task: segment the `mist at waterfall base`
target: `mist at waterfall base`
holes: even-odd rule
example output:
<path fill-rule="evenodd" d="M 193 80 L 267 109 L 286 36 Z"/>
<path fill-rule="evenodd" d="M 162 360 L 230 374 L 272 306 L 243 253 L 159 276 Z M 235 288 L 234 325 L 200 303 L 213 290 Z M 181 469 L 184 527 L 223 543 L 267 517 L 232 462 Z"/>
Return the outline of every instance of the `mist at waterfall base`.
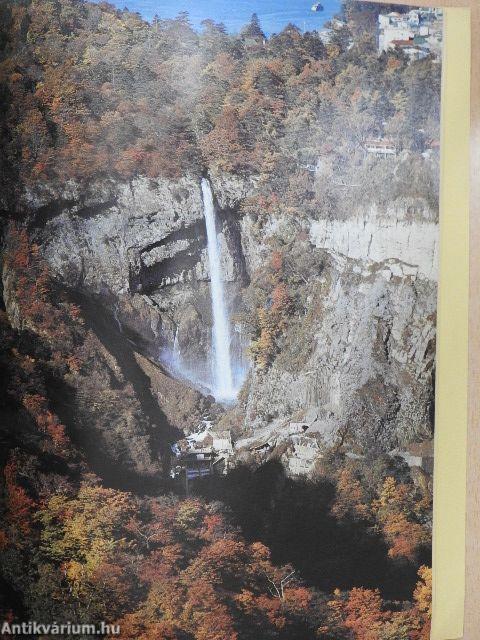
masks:
<path fill-rule="evenodd" d="M 244 352 L 244 346 L 240 326 L 232 326 L 227 307 L 221 260 L 221 245 L 217 231 L 215 207 L 212 190 L 209 182 L 206 178 L 202 178 L 201 186 L 204 215 L 207 237 L 207 247 L 210 278 L 210 303 L 212 314 L 212 335 L 209 363 L 197 363 L 193 367 L 191 362 L 187 364 L 182 356 L 179 337 L 179 330 L 177 326 L 173 343 L 173 349 L 163 349 L 161 358 L 177 376 L 190 381 L 202 391 L 214 396 L 216 401 L 226 404 L 232 404 L 236 399 L 245 378 L 248 367 Z"/>

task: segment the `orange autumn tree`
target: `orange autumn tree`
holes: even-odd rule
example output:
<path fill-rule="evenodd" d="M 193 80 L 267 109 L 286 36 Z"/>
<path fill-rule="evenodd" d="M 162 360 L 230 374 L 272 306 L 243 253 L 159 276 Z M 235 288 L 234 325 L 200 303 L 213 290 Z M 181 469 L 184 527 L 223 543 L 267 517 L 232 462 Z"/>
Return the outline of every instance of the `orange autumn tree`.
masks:
<path fill-rule="evenodd" d="M 50 436 L 54 449 L 64 453 L 68 449 L 69 443 L 68 439 L 65 433 L 65 427 L 60 421 L 57 415 L 52 412 L 48 409 L 48 402 L 46 398 L 39 394 L 25 394 L 22 399 L 22 403 L 27 410 L 33 417 L 39 429 Z"/>
<path fill-rule="evenodd" d="M 378 590 L 372 590 L 360 588 L 354 588 L 350 592 L 344 607 L 344 626 L 353 632 L 355 640 L 380 640 L 380 634 L 385 617 L 385 613 L 382 610 L 382 599 Z"/>
<path fill-rule="evenodd" d="M 413 596 L 415 605 L 412 614 L 417 624 L 416 634 L 412 635 L 413 640 L 429 640 L 430 636 L 430 631 L 432 612 L 432 569 L 426 566 L 421 566 L 418 572 L 419 580 L 417 583 Z"/>
<path fill-rule="evenodd" d="M 6 509 L 5 520 L 6 529 L 3 532 L 3 538 L 4 544 L 12 544 L 16 546 L 21 546 L 29 544 L 33 529 L 33 516 L 36 505 L 35 501 L 28 495 L 26 490 L 19 482 L 19 465 L 15 455 L 13 453 L 5 466 L 3 471 L 4 475 L 6 499 L 5 504 Z"/>
<path fill-rule="evenodd" d="M 198 578 L 189 586 L 186 599 L 181 616 L 186 630 L 191 632 L 196 640 L 238 640 L 238 634 L 235 629 L 233 618 L 227 607 L 222 601 L 221 596 L 207 578 Z"/>
<path fill-rule="evenodd" d="M 251 158 L 251 153 L 247 146 L 238 111 L 235 107 L 229 106 L 225 106 L 217 118 L 215 126 L 203 139 L 203 151 L 210 164 L 226 171 L 239 171 L 250 166 Z"/>
<path fill-rule="evenodd" d="M 374 505 L 377 521 L 389 546 L 389 556 L 393 558 L 405 558 L 411 561 L 415 560 L 417 552 L 421 546 L 429 543 L 431 533 L 428 528 L 421 523 L 418 518 L 418 506 L 411 489 L 407 485 L 397 483 L 393 477 L 387 477 L 380 492 L 379 498 Z"/>
<path fill-rule="evenodd" d="M 371 515 L 371 511 L 367 498 L 360 482 L 355 476 L 351 470 L 347 468 L 343 468 L 340 472 L 336 484 L 336 491 L 335 500 L 331 510 L 334 516 L 341 519 L 348 517 L 355 519 L 368 519 Z"/>
<path fill-rule="evenodd" d="M 265 306 L 256 310 L 255 329 L 257 337 L 250 345 L 249 350 L 253 357 L 258 368 L 265 369 L 272 363 L 278 350 L 278 341 L 287 329 L 289 318 L 294 310 L 294 304 L 287 285 L 284 269 L 284 257 L 281 251 L 273 250 L 266 274 L 268 297 Z"/>
<path fill-rule="evenodd" d="M 266 309 L 258 309 L 257 314 L 257 323 L 259 335 L 257 339 L 250 344 L 249 351 L 254 359 L 256 364 L 259 369 L 266 369 L 272 361 L 275 354 L 275 340 L 279 332 L 279 328 L 271 314 Z"/>
<path fill-rule="evenodd" d="M 355 588 L 349 592 L 343 593 L 337 589 L 333 592 L 333 597 L 327 604 L 327 617 L 318 631 L 320 638 L 327 640 L 383 640 L 381 637 L 383 626 L 388 614 L 383 611 L 383 602 L 378 590 L 372 590 L 361 588 Z"/>
<path fill-rule="evenodd" d="M 32 529 L 32 516 L 35 505 L 34 500 L 28 496 L 26 491 L 18 482 L 18 464 L 13 456 L 5 467 L 4 472 L 7 497 L 6 505 L 7 507 L 7 522 L 23 535 L 28 535 Z"/>

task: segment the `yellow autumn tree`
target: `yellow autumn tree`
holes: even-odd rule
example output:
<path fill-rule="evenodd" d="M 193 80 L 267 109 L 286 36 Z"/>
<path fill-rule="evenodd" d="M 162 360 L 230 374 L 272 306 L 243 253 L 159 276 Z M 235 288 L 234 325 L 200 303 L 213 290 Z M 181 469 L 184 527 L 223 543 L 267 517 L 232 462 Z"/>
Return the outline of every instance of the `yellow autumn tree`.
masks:
<path fill-rule="evenodd" d="M 400 484 L 392 477 L 387 477 L 380 492 L 379 498 L 373 505 L 376 515 L 377 522 L 389 546 L 389 556 L 393 558 L 405 558 L 411 561 L 415 559 L 418 550 L 422 544 L 429 544 L 430 533 L 426 526 L 417 520 L 416 511 L 416 504 L 412 489 L 404 484 Z"/>
<path fill-rule="evenodd" d="M 334 503 L 331 510 L 333 515 L 338 518 L 352 517 L 356 519 L 366 519 L 371 515 L 371 510 L 360 482 L 354 475 L 350 469 L 345 468 L 340 471 L 336 486 L 336 495 Z"/>

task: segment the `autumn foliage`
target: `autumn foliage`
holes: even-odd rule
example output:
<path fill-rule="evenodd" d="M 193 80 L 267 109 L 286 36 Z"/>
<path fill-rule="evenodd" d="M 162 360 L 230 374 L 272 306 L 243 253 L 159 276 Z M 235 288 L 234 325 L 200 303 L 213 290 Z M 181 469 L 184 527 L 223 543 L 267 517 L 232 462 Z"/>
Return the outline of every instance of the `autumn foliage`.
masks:
<path fill-rule="evenodd" d="M 288 24 L 282 32 L 269 38 L 249 24 L 240 34 L 228 34 L 223 25 L 207 19 L 199 32 L 193 29 L 185 13 L 170 21 L 156 17 L 150 24 L 137 14 L 107 4 L 69 1 L 37 0 L 27 3 L 6 2 L 2 12 L 4 51 L 0 64 L 4 125 L 3 137 L 5 186 L 13 193 L 21 184 L 34 185 L 41 181 L 59 185 L 68 180 L 83 182 L 108 176 L 128 181 L 136 176 L 176 179 L 185 174 L 198 174 L 205 168 L 262 177 L 253 199 L 281 202 L 284 213 L 295 216 L 340 204 L 338 190 L 316 185 L 306 167 L 317 162 L 319 152 L 334 166 L 346 171 L 348 180 L 363 169 L 363 142 L 370 137 L 393 136 L 412 154 L 419 180 L 411 181 L 412 194 L 425 193 L 432 179 L 432 170 L 421 154 L 428 140 L 438 137 L 439 66 L 428 59 L 411 68 L 394 51 L 378 58 L 371 35 L 363 32 L 350 8 L 351 22 L 326 45 L 315 35 Z M 380 197 L 384 180 L 382 164 L 368 168 L 370 195 Z M 371 25 L 375 24 L 376 10 L 368 9 Z M 297 198 L 301 186 L 304 204 L 302 211 Z M 410 181 L 399 175 L 403 190 Z"/>
<path fill-rule="evenodd" d="M 50 563 L 62 577 L 63 586 L 58 595 L 66 609 L 71 606 L 93 612 L 98 616 L 117 617 L 125 638 L 154 637 L 182 637 L 185 633 L 198 640 L 227 640 L 270 629 L 278 638 L 289 637 L 288 630 L 301 624 L 310 607 L 311 595 L 308 590 L 293 583 L 280 594 L 272 591 L 271 585 L 279 584 L 288 569 L 271 565 L 268 549 L 259 543 L 248 545 L 221 515 L 212 510 L 211 506 L 194 499 L 181 501 L 171 498 L 141 500 L 125 493 L 85 484 L 75 496 L 57 495 L 52 497 L 37 514 L 37 521 L 42 524 L 41 539 L 42 561 Z"/>
<path fill-rule="evenodd" d="M 332 638 L 360 640 L 383 640 L 387 639 L 426 640 L 430 633 L 430 619 L 421 608 L 431 606 L 431 570 L 421 567 L 418 573 L 419 580 L 415 593 L 422 592 L 420 600 L 415 596 L 414 606 L 404 610 L 395 610 L 387 607 L 378 590 L 372 590 L 361 588 L 355 588 L 346 594 L 336 591 L 333 599 L 328 602 L 328 624 L 320 628 L 323 638 Z M 426 581 L 430 575 L 430 583 Z"/>
<path fill-rule="evenodd" d="M 249 347 L 258 369 L 265 369 L 270 365 L 279 349 L 281 339 L 288 326 L 288 320 L 294 309 L 294 304 L 285 280 L 284 259 L 281 251 L 276 250 L 271 254 L 269 268 L 262 276 L 266 281 L 265 289 L 267 294 L 264 306 L 257 309 L 256 316 L 254 320 L 254 329 L 256 336 Z"/>
<path fill-rule="evenodd" d="M 35 507 L 35 502 L 27 493 L 24 487 L 19 483 L 18 478 L 19 473 L 18 464 L 14 457 L 11 457 L 4 469 L 5 488 L 6 498 L 5 502 L 6 512 L 6 523 L 9 528 L 15 544 L 24 544 L 28 541 L 28 537 L 32 532 L 32 518 Z"/>
<path fill-rule="evenodd" d="M 429 545 L 431 534 L 429 529 L 421 524 L 422 520 L 427 516 L 430 510 L 421 497 L 416 502 L 410 489 L 406 484 L 398 484 L 393 477 L 386 477 L 378 500 L 374 506 L 376 513 L 376 518 L 390 547 L 389 554 L 392 558 L 406 558 L 414 561 L 418 550 L 423 545 Z"/>

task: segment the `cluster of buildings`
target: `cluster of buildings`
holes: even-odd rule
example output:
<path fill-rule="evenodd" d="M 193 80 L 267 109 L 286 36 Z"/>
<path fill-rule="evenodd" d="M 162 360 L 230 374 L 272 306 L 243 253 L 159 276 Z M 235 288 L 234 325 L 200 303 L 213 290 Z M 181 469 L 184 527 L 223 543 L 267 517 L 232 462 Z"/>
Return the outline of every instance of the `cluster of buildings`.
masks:
<path fill-rule="evenodd" d="M 396 143 L 393 140 L 385 138 L 379 138 L 375 139 L 370 139 L 366 140 L 364 146 L 367 153 L 382 157 L 391 156 L 396 156 L 398 151 Z"/>
<path fill-rule="evenodd" d="M 436 59 L 440 60 L 443 24 L 443 15 L 441 9 L 427 8 L 411 9 L 405 13 L 393 12 L 378 15 L 378 52 L 385 52 L 391 50 L 402 50 L 410 61 L 418 60 L 433 54 Z"/>
<path fill-rule="evenodd" d="M 268 436 L 250 443 L 249 449 L 258 463 L 264 461 L 271 454 L 276 452 L 290 476 L 310 476 L 314 473 L 316 465 L 322 458 L 325 450 L 325 435 L 329 429 L 328 424 L 311 412 L 304 422 L 291 422 L 271 432 Z M 426 441 L 421 443 L 415 443 L 390 451 L 389 456 L 402 458 L 412 470 L 420 470 L 430 475 L 433 471 L 433 448 L 432 441 Z M 361 459 L 365 456 L 347 450 L 343 452 L 348 459 Z"/>
<path fill-rule="evenodd" d="M 312 434 L 296 434 L 291 437 L 292 445 L 292 451 L 288 458 L 288 469 L 291 474 L 296 476 L 309 475 L 313 470 L 316 462 L 321 456 L 320 444 L 317 438 Z"/>
<path fill-rule="evenodd" d="M 290 476 L 311 476 L 315 469 L 316 463 L 322 458 L 324 450 L 322 433 L 326 425 L 316 416 L 307 417 L 304 422 L 289 422 L 261 437 L 255 437 L 236 442 L 238 446 L 233 445 L 231 431 L 215 431 L 209 421 L 204 421 L 203 430 L 186 437 L 172 445 L 172 454 L 171 477 L 185 483 L 187 495 L 192 481 L 217 474 L 225 474 L 235 463 L 235 454 L 242 451 L 247 452 L 259 465 L 273 455 L 280 458 Z M 433 471 L 433 449 L 432 442 L 428 441 L 393 450 L 389 455 L 402 458 L 411 469 L 417 469 L 431 475 Z M 349 458 L 355 459 L 365 457 L 346 450 L 345 455 Z"/>
<path fill-rule="evenodd" d="M 229 467 L 229 461 L 234 452 L 234 448 L 230 431 L 214 431 L 210 422 L 206 419 L 203 424 L 203 430 L 197 433 L 193 433 L 174 443 L 171 447 L 172 454 L 170 475 L 174 479 L 179 478 L 185 481 L 188 494 L 189 481 L 219 473 L 226 473 Z"/>
<path fill-rule="evenodd" d="M 308 431 L 302 434 L 296 434 L 291 436 L 291 453 L 285 461 L 287 468 L 291 475 L 296 476 L 307 476 L 311 474 L 315 467 L 316 462 L 322 458 L 322 449 L 318 438 L 315 433 L 309 433 Z M 433 473 L 434 454 L 432 440 L 420 443 L 414 443 L 403 448 L 399 448 L 390 452 L 389 456 L 402 458 L 411 470 L 420 470 L 430 475 Z M 347 458 L 356 459 L 360 459 L 365 456 L 346 451 L 345 454 Z"/>
<path fill-rule="evenodd" d="M 433 54 L 435 60 L 440 61 L 443 29 L 443 16 L 442 9 L 434 8 L 418 8 L 402 13 L 394 11 L 387 14 L 378 15 L 377 36 L 378 53 L 394 50 L 402 51 L 410 61 L 419 60 Z M 318 32 L 319 37 L 326 45 L 331 42 L 335 32 L 347 27 L 348 23 L 335 17 L 326 27 Z"/>

